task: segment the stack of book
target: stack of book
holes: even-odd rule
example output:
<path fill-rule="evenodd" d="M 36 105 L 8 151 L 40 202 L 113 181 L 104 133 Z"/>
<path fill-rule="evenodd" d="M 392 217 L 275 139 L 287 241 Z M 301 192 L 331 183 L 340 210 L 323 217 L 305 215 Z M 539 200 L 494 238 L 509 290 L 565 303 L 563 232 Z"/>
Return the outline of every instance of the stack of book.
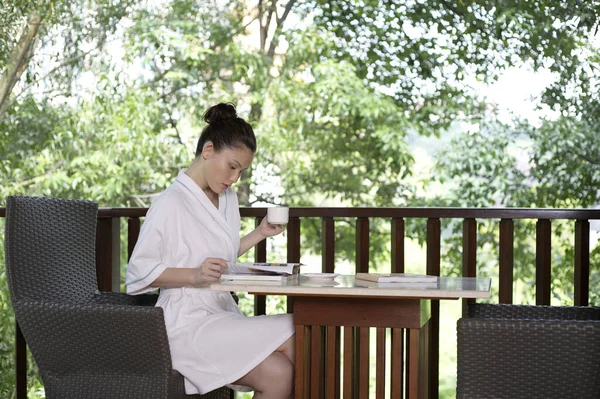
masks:
<path fill-rule="evenodd" d="M 297 281 L 300 269 L 301 263 L 230 263 L 228 267 L 221 276 L 221 281 L 259 281 L 290 282 Z"/>
<path fill-rule="evenodd" d="M 404 273 L 356 273 L 355 280 L 357 285 L 360 285 L 361 281 L 373 283 L 377 283 L 377 287 L 402 288 L 438 288 L 439 284 L 439 277 L 437 276 L 420 274 Z"/>

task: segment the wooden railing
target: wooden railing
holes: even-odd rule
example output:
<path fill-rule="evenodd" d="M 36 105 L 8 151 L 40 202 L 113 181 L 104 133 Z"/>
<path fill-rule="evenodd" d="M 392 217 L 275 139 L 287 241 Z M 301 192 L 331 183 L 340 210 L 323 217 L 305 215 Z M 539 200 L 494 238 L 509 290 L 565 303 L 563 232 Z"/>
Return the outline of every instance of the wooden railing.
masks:
<path fill-rule="evenodd" d="M 473 277 L 477 276 L 477 221 L 485 219 L 499 219 L 499 247 L 498 272 L 499 280 L 498 303 L 513 303 L 514 235 L 514 221 L 518 219 L 536 219 L 536 305 L 550 305 L 551 293 L 551 220 L 571 220 L 575 222 L 574 237 L 574 305 L 587 306 L 589 301 L 590 261 L 590 220 L 600 220 L 600 210 L 586 209 L 569 210 L 565 209 L 521 209 L 509 208 L 487 209 L 447 208 L 290 208 L 290 221 L 287 226 L 287 262 L 299 262 L 301 254 L 300 226 L 302 218 L 320 218 L 322 222 L 322 272 L 335 272 L 335 218 L 356 219 L 356 272 L 369 272 L 369 223 L 372 218 L 382 218 L 390 220 L 391 272 L 403 272 L 405 268 L 405 219 L 426 219 L 426 274 L 440 275 L 441 243 L 441 219 L 459 219 L 463 221 L 462 246 L 462 276 Z M 98 284 L 100 291 L 118 291 L 120 278 L 120 218 L 127 218 L 128 234 L 127 244 L 128 256 L 132 253 L 140 231 L 141 220 L 146 214 L 147 208 L 105 208 L 99 210 L 97 229 L 97 253 L 96 257 Z M 439 395 L 439 301 L 432 301 L 429 337 L 430 356 L 429 360 L 430 396 L 436 399 Z M 25 342 L 17 326 L 16 333 L 16 350 L 17 398 L 26 398 L 26 375 Z M 240 208 L 242 218 L 254 218 L 257 225 L 265 215 L 266 208 Z M 255 248 L 255 261 L 264 263 L 267 259 L 267 246 L 264 240 Z M 266 314 L 265 296 L 255 297 L 255 314 Z M 0 217 L 5 217 L 5 210 L 0 207 Z"/>

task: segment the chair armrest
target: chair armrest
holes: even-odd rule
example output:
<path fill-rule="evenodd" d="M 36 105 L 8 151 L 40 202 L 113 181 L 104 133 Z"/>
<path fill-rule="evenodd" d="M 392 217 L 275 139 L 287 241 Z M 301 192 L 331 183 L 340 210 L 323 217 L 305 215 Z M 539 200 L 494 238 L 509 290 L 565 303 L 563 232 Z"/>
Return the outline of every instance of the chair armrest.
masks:
<path fill-rule="evenodd" d="M 13 304 L 18 322 L 35 359 L 44 374 L 66 375 L 92 373 L 101 373 L 131 375 L 151 375 L 166 386 L 172 369 L 171 358 L 162 309 L 158 307 L 88 304 L 84 305 L 41 301 L 21 300 Z"/>
<path fill-rule="evenodd" d="M 457 397 L 496 397 L 500 398 L 531 397 L 559 398 L 564 397 L 595 398 L 600 389 L 600 321 L 562 320 L 523 320 L 463 318 L 457 322 L 458 357 L 457 366 Z"/>
<path fill-rule="evenodd" d="M 472 318 L 493 319 L 517 319 L 560 320 L 600 320 L 600 307 L 582 306 L 551 306 L 529 305 L 495 304 L 483 304 L 475 303 L 468 306 L 468 317 Z"/>
<path fill-rule="evenodd" d="M 97 291 L 94 296 L 94 301 L 96 304 L 119 305 L 146 306 L 154 306 L 158 298 L 158 294 L 152 294 L 130 295 L 125 293 L 109 292 L 103 292 Z"/>

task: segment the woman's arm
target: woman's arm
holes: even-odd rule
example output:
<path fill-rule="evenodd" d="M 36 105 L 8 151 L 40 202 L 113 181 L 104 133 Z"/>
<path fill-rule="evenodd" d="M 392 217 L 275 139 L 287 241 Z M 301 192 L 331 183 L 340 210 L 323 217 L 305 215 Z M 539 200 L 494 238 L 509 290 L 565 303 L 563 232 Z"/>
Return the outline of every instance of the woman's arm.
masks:
<path fill-rule="evenodd" d="M 215 282 L 220 278 L 222 271 L 228 267 L 227 261 L 219 258 L 206 258 L 202 263 L 199 268 L 167 268 L 152 282 L 151 286 L 155 287 L 166 288 L 195 287 L 203 287 Z"/>
<path fill-rule="evenodd" d="M 285 225 L 276 225 L 268 223 L 265 216 L 257 228 L 247 235 L 241 238 L 240 243 L 240 247 L 238 253 L 238 257 L 247 252 L 251 248 L 267 237 L 273 236 L 281 233 L 285 229 Z"/>

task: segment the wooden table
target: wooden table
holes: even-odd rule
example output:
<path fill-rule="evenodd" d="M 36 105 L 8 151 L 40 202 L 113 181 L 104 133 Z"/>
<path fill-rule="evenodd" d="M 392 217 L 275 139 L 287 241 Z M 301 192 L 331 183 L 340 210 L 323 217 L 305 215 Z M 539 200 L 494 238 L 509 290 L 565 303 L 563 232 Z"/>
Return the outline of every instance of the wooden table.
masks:
<path fill-rule="evenodd" d="M 430 316 L 430 300 L 435 299 L 489 298 L 491 282 L 489 278 L 470 278 L 440 277 L 438 287 L 426 288 L 406 284 L 384 288 L 375 283 L 357 280 L 351 275 L 341 275 L 332 280 L 310 279 L 302 276 L 296 284 L 252 282 L 222 282 L 211 285 L 212 290 L 244 292 L 255 294 L 284 295 L 293 298 L 293 313 L 296 335 L 295 398 L 340 398 L 340 381 L 343 381 L 343 398 L 369 398 L 369 327 L 376 328 L 377 351 L 376 362 L 376 398 L 384 398 L 385 386 L 386 328 L 391 328 L 391 398 L 401 398 L 403 389 L 409 399 L 428 397 L 428 344 L 427 329 Z M 343 377 L 340 370 L 343 357 Z M 403 337 L 406 330 L 406 345 Z M 405 353 L 406 365 L 402 361 Z M 343 330 L 343 344 L 340 338 Z"/>

